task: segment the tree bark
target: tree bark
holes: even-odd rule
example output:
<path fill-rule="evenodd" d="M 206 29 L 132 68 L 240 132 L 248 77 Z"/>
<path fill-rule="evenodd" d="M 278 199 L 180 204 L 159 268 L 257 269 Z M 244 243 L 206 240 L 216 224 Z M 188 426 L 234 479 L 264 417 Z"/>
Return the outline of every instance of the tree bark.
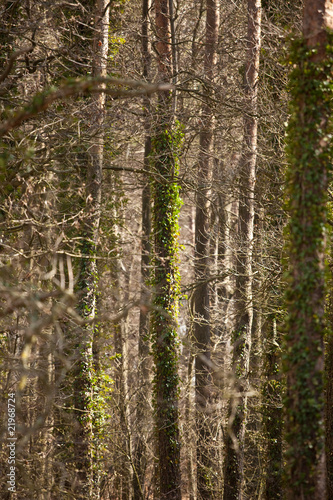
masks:
<path fill-rule="evenodd" d="M 325 361 L 326 369 L 326 420 L 326 455 L 327 477 L 327 499 L 333 498 L 333 336 L 332 332 L 328 332 L 327 349 Z M 333 320 L 332 299 L 331 297 L 330 312 L 330 327 L 332 330 Z"/>
<path fill-rule="evenodd" d="M 101 212 L 102 178 L 104 138 L 105 94 L 100 93 L 93 97 L 89 112 L 89 121 L 91 125 L 93 141 L 88 150 L 86 186 L 86 200 L 84 228 L 82 251 L 83 256 L 78 285 L 81 291 L 81 297 L 79 308 L 81 315 L 90 322 L 78 332 L 79 340 L 77 347 L 77 360 L 74 372 L 74 401 L 76 418 L 75 435 L 75 461 L 78 474 L 78 482 L 75 490 L 76 498 L 98 498 L 100 477 L 93 470 L 94 457 L 98 459 L 98 450 L 94 449 L 93 437 L 94 413 L 92 408 L 93 396 L 96 389 L 92 380 L 94 368 L 93 361 L 93 345 L 99 330 L 96 326 L 96 306 L 98 290 L 98 272 L 96 258 L 96 250 L 98 243 L 98 235 Z M 96 7 L 95 23 L 93 72 L 94 76 L 106 76 L 106 68 L 108 48 L 109 6 L 107 0 L 98 0 Z"/>
<path fill-rule="evenodd" d="M 176 324 L 178 305 L 179 283 L 177 261 L 178 217 L 180 205 L 177 178 L 177 139 L 175 135 L 171 92 L 160 92 L 156 120 L 156 134 L 152 142 L 154 177 L 152 184 L 153 209 L 152 214 L 154 237 L 154 309 L 152 313 L 152 332 L 155 367 L 155 395 L 156 430 L 158 445 L 160 499 L 181 500 L 180 457 L 178 395 L 179 388 L 178 369 L 178 344 Z M 158 70 L 160 81 L 171 82 L 172 57 L 171 53 L 169 7 L 168 0 L 155 0 Z"/>
<path fill-rule="evenodd" d="M 240 162 L 239 185 L 239 225 L 238 229 L 240 249 L 237 256 L 236 274 L 236 289 L 235 293 L 237 314 L 233 353 L 233 365 L 235 381 L 235 389 L 240 396 L 230 403 L 229 416 L 229 431 L 226 441 L 226 450 L 224 482 L 224 500 L 235 500 L 241 498 L 244 478 L 244 438 L 246 422 L 247 404 L 247 395 L 249 388 L 249 370 L 253 316 L 252 289 L 252 267 L 254 212 L 255 208 L 254 193 L 256 178 L 257 138 L 257 93 L 261 36 L 261 0 L 248 0 L 247 48 L 244 81 L 245 100 L 244 121 L 244 144 L 242 156 Z"/>
<path fill-rule="evenodd" d="M 196 194 L 195 241 L 195 270 L 196 288 L 193 298 L 193 312 L 195 319 L 194 327 L 195 347 L 196 411 L 196 422 L 198 435 L 197 450 L 197 485 L 198 493 L 202 499 L 212 498 L 212 462 L 210 458 L 209 433 L 210 435 L 207 408 L 210 397 L 210 386 L 211 382 L 209 373 L 210 347 L 210 291 L 209 286 L 210 262 L 210 207 L 213 166 L 213 142 L 215 121 L 213 108 L 209 99 L 211 92 L 210 86 L 214 81 L 217 58 L 217 50 L 219 19 L 219 3 L 214 0 L 206 0 L 206 25 L 204 70 L 207 81 L 206 90 L 206 97 L 202 107 L 198 170 L 198 182 Z"/>
<path fill-rule="evenodd" d="M 147 289 L 150 272 L 149 268 L 151 249 L 150 239 L 151 227 L 151 215 L 150 204 L 151 200 L 149 179 L 144 179 L 145 184 L 142 191 L 142 235 L 141 239 L 142 243 L 141 266 L 142 294 L 142 302 L 140 310 L 138 351 L 139 375 L 139 383 L 136 414 L 137 430 L 138 436 L 135 444 L 134 457 L 134 469 L 133 482 L 134 500 L 144 499 L 145 481 L 145 473 L 147 461 L 147 448 L 146 444 L 147 428 L 146 424 L 149 412 L 149 390 L 150 373 L 149 364 L 149 343 L 148 339 L 149 329 L 149 321 L 148 308 L 145 303 L 149 300 L 149 297 Z M 142 7 L 142 41 L 143 75 L 145 79 L 149 78 L 151 59 L 148 28 L 150 0 L 143 0 Z M 145 117 L 145 123 L 144 170 L 149 170 L 150 162 L 149 156 L 151 152 L 151 109 L 149 97 L 144 97 L 143 102 Z"/>
<path fill-rule="evenodd" d="M 276 320 L 274 317 L 269 317 L 267 321 L 264 344 L 264 361 L 262 396 L 263 432 L 265 439 L 264 463 L 265 471 L 265 491 L 264 496 L 265 500 L 276 500 L 281 499 L 283 494 L 282 487 L 282 427 L 283 419 L 282 394 L 280 340 L 278 336 Z"/>
<path fill-rule="evenodd" d="M 114 344 L 116 356 L 115 385 L 115 393 L 114 398 L 119 416 L 119 437 L 115 443 L 117 450 L 114 455 L 115 483 L 115 490 L 119 496 L 120 500 L 129 500 L 132 498 L 131 491 L 131 487 L 133 480 L 131 464 L 132 452 L 132 445 L 131 438 L 132 434 L 129 401 L 129 352 L 128 329 L 128 314 L 124 313 L 123 317 L 114 325 Z M 129 293 L 131 285 L 130 281 L 131 275 L 131 268 L 128 269 L 125 276 L 121 269 L 119 258 L 115 264 L 113 285 L 114 295 L 114 302 L 117 310 L 121 310 L 122 305 L 129 303 Z M 120 230 L 116 238 L 119 242 L 123 239 Z"/>
<path fill-rule="evenodd" d="M 287 148 L 289 167 L 287 180 L 288 210 L 290 217 L 287 247 L 289 258 L 289 277 L 286 299 L 288 311 L 288 331 L 285 337 L 284 366 L 287 378 L 287 390 L 285 400 L 286 415 L 285 424 L 287 446 L 286 453 L 286 499 L 312 499 L 317 500 L 325 498 L 324 431 L 323 371 L 324 365 L 324 304 L 325 300 L 324 279 L 325 244 L 324 227 L 326 216 L 327 177 L 331 162 L 331 151 L 327 135 L 330 129 L 330 116 L 332 112 L 332 94 L 326 90 L 332 85 L 332 54 L 326 49 L 332 44 L 332 35 L 325 29 L 332 26 L 332 2 L 323 0 L 308 1 L 304 3 L 303 22 L 303 38 L 295 42 L 290 58 L 294 68 L 290 76 L 291 102 L 291 113 L 287 133 Z"/>

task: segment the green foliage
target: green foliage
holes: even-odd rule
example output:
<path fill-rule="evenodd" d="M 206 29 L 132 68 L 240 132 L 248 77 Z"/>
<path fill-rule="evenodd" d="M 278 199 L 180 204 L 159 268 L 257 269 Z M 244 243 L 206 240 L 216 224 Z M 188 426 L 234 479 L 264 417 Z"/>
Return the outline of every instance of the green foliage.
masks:
<path fill-rule="evenodd" d="M 180 279 L 178 267 L 178 240 L 179 232 L 178 217 L 181 205 L 181 201 L 179 193 L 178 174 L 179 163 L 178 156 L 183 137 L 182 127 L 178 124 L 172 129 L 165 126 L 152 140 L 152 161 L 154 169 L 151 180 L 153 201 L 152 222 L 155 252 L 154 257 L 154 275 L 151 281 L 155 289 L 154 308 L 152 316 L 152 344 L 155 362 L 154 394 L 158 417 L 158 428 L 163 427 L 170 453 L 170 461 L 176 466 L 179 459 L 179 440 L 177 399 L 179 390 L 178 365 L 178 343 L 176 325 L 180 292 Z"/>
<path fill-rule="evenodd" d="M 94 466 L 97 471 L 103 469 L 100 462 L 103 462 L 103 454 L 105 451 L 104 443 L 106 442 L 106 425 L 107 421 L 110 417 L 109 409 L 112 393 L 114 381 L 110 376 L 105 373 L 105 366 L 103 369 L 97 371 L 93 368 L 92 379 L 92 398 L 89 406 L 92 416 L 93 448 L 93 451 L 95 458 Z M 111 361 L 109 357 L 107 361 Z"/>
<path fill-rule="evenodd" d="M 286 274 L 287 284 L 286 301 L 288 312 L 283 361 L 289 382 L 285 400 L 287 410 L 286 439 L 289 444 L 287 473 L 293 475 L 296 488 L 306 488 L 310 494 L 320 449 L 322 428 L 321 421 L 323 413 L 323 375 L 318 363 L 322 356 L 324 329 L 323 311 L 325 270 L 322 264 L 323 260 L 327 197 L 327 178 L 330 172 L 332 157 L 332 124 L 330 118 L 332 111 L 333 85 L 332 77 L 333 67 L 333 34 L 327 33 L 326 56 L 323 60 L 317 61 L 317 48 L 309 49 L 303 39 L 293 41 L 289 63 L 292 67 L 289 88 L 291 97 L 290 110 L 290 118 L 287 129 L 286 149 L 288 161 L 287 182 L 287 199 L 286 208 L 291 217 L 287 229 L 287 250 L 290 260 L 290 269 Z"/>
<path fill-rule="evenodd" d="M 178 298 L 180 293 L 179 286 L 178 255 L 179 246 L 178 241 L 179 232 L 178 217 L 182 202 L 180 196 L 180 188 L 178 183 L 179 161 L 178 157 L 184 134 L 181 125 L 177 123 L 174 131 L 166 129 L 152 139 L 152 153 L 154 160 L 154 170 L 152 178 L 152 196 L 154 201 L 152 226 L 157 251 L 154 257 L 155 273 L 152 284 L 159 287 L 163 281 L 166 293 L 159 291 L 160 301 L 159 305 L 166 311 L 175 316 L 177 312 L 174 308 L 174 297 Z M 166 257 L 167 262 L 163 261 Z"/>
<path fill-rule="evenodd" d="M 115 35 L 111 33 L 109 35 L 109 51 L 108 55 L 110 60 L 113 61 L 116 56 L 117 56 L 122 45 L 126 44 L 126 40 L 122 37 L 113 36 Z"/>

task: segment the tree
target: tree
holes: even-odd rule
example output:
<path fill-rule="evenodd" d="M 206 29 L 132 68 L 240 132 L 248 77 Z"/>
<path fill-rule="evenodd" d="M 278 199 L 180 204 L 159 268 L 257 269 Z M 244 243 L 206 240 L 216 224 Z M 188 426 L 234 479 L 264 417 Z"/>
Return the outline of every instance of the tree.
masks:
<path fill-rule="evenodd" d="M 330 289 L 328 309 L 329 329 L 327 335 L 327 342 L 325 362 L 326 376 L 326 392 L 325 433 L 326 455 L 327 479 L 327 498 L 332 497 L 333 493 L 333 418 L 333 375 L 333 336 L 331 330 L 333 322 L 332 313 L 333 312 L 332 305 L 332 282 L 329 283 Z"/>
<path fill-rule="evenodd" d="M 210 217 L 211 189 L 213 169 L 213 145 L 215 121 L 214 116 L 214 111 L 211 100 L 211 86 L 214 81 L 216 69 L 218 33 L 219 23 L 219 4 L 213 0 L 206 0 L 206 21 L 204 71 L 206 80 L 201 115 L 202 126 L 200 131 L 198 169 L 198 183 L 196 192 L 195 241 L 195 255 L 194 268 L 196 283 L 196 287 L 193 297 L 194 331 L 195 359 L 196 399 L 196 420 L 198 433 L 197 452 L 197 482 L 198 494 L 202 499 L 211 498 L 212 492 L 212 480 L 211 461 L 209 457 L 209 434 L 210 434 L 207 409 L 210 397 L 210 343 L 210 284 L 209 280 L 210 270 Z"/>
<path fill-rule="evenodd" d="M 152 211 L 154 252 L 154 275 L 153 279 L 154 291 L 152 318 L 152 332 L 155 367 L 154 391 L 156 419 L 156 433 L 158 442 L 159 484 L 161 498 L 180 500 L 181 496 L 180 481 L 180 455 L 178 399 L 179 384 L 178 371 L 178 346 L 176 325 L 179 291 L 179 279 L 177 259 L 178 217 L 180 206 L 178 178 L 178 150 L 180 134 L 175 127 L 172 106 L 172 97 L 170 91 L 160 93 L 156 118 L 156 134 L 152 140 L 153 167 L 152 194 L 153 207 Z M 171 78 L 171 56 L 169 6 L 167 0 L 159 0 L 155 2 L 158 68 L 159 80 L 168 82 Z"/>
<path fill-rule="evenodd" d="M 265 452 L 264 456 L 266 476 L 265 479 L 265 499 L 268 500 L 282 499 L 282 419 L 283 415 L 281 394 L 282 392 L 282 386 L 280 369 L 281 361 L 280 344 L 278 336 L 276 318 L 269 318 L 268 325 L 271 331 L 266 332 L 264 343 L 264 361 L 262 394 L 263 414 L 263 432 L 265 436 Z"/>
<path fill-rule="evenodd" d="M 142 251 L 141 262 L 142 288 L 142 303 L 140 311 L 138 351 L 139 375 L 139 385 L 137 402 L 136 419 L 138 427 L 138 433 L 136 447 L 134 453 L 134 463 L 135 467 L 133 481 L 134 499 L 137 500 L 144 498 L 145 475 L 147 456 L 147 446 L 145 441 L 146 421 L 148 411 L 150 394 L 148 395 L 150 382 L 149 357 L 149 345 L 148 341 L 149 333 L 149 319 L 147 303 L 148 297 L 147 288 L 150 275 L 149 266 L 151 258 L 151 244 L 150 240 L 151 228 L 151 208 L 150 183 L 147 174 L 144 174 L 144 186 L 142 190 Z M 150 0 L 143 0 L 142 5 L 142 44 L 143 78 L 148 79 L 150 75 L 151 58 L 149 38 L 149 18 Z M 151 148 L 151 109 L 149 97 L 144 97 L 143 101 L 145 116 L 144 168 L 149 172 Z"/>
<path fill-rule="evenodd" d="M 243 449 L 249 386 L 249 371 L 252 336 L 253 315 L 252 268 L 253 237 L 254 231 L 254 193 L 256 178 L 257 140 L 257 100 L 259 61 L 261 37 L 261 0 L 248 0 L 248 24 L 246 60 L 244 74 L 245 108 L 244 113 L 244 144 L 239 169 L 239 250 L 237 255 L 236 276 L 236 325 L 233 349 L 233 366 L 237 384 L 236 389 L 240 394 L 238 402 L 231 402 L 229 413 L 229 433 L 226 440 L 226 454 L 224 484 L 224 499 L 238 499 L 244 479 L 243 473 L 244 467 L 244 453 Z"/>
<path fill-rule="evenodd" d="M 81 292 L 80 302 L 78 306 L 81 316 L 89 321 L 78 332 L 77 357 L 74 373 L 74 411 L 78 425 L 74 428 L 75 456 L 75 462 L 78 473 L 78 483 L 76 489 L 77 498 L 99 498 L 100 475 L 95 465 L 95 478 L 93 462 L 98 456 L 98 452 L 93 442 L 93 436 L 98 434 L 99 430 L 95 420 L 93 402 L 98 391 L 97 382 L 99 369 L 97 352 L 93 349 L 97 344 L 98 326 L 96 322 L 97 310 L 98 282 L 98 272 L 96 258 L 101 213 L 103 156 L 104 140 L 105 94 L 103 90 L 106 84 L 102 84 L 99 93 L 92 98 L 87 117 L 91 125 L 93 140 L 88 149 L 86 175 L 86 190 L 85 197 L 86 201 L 84 227 L 82 237 L 82 257 L 78 285 Z M 106 77 L 108 49 L 109 15 L 109 3 L 103 0 L 99 0 L 96 6 L 93 42 L 93 50 L 92 73 L 94 77 Z"/>
<path fill-rule="evenodd" d="M 286 498 L 325 498 L 324 436 L 323 429 L 324 414 L 323 383 L 324 353 L 323 348 L 324 326 L 324 268 L 325 250 L 324 225 L 326 216 L 327 178 L 331 160 L 331 146 L 328 137 L 330 129 L 332 74 L 331 34 L 326 29 L 333 26 L 329 1 L 319 0 L 314 2 L 305 1 L 303 15 L 303 36 L 295 41 L 291 49 L 290 62 L 295 67 L 290 76 L 291 114 L 287 131 L 287 153 L 289 165 L 287 178 L 288 210 L 290 217 L 288 228 L 288 247 L 289 267 L 286 297 L 288 312 L 288 330 L 285 337 L 284 366 L 287 378 L 287 391 L 284 403 L 286 416 L 285 432 L 288 446 L 285 457 L 287 462 L 286 472 L 287 476 Z"/>

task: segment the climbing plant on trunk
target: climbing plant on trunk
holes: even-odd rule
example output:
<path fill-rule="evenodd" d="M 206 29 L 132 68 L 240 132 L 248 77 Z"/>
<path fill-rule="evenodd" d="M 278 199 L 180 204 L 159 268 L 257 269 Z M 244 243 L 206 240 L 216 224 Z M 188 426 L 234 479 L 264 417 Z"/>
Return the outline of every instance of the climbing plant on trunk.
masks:
<path fill-rule="evenodd" d="M 99 455 L 93 440 L 94 434 L 97 439 L 100 431 L 98 421 L 99 408 L 94 408 L 94 400 L 98 401 L 97 395 L 98 387 L 95 382 L 99 379 L 98 357 L 96 352 L 98 329 L 96 322 L 98 286 L 98 272 L 96 258 L 96 253 L 101 212 L 102 180 L 104 137 L 103 125 L 105 116 L 105 94 L 101 92 L 93 97 L 87 112 L 93 131 L 93 141 L 89 148 L 87 158 L 86 191 L 86 201 L 84 227 L 82 239 L 82 256 L 78 286 L 81 292 L 81 298 L 78 305 L 81 315 L 89 321 L 77 332 L 78 339 L 77 348 L 77 359 L 74 372 L 74 399 L 75 413 L 77 422 L 74 430 L 75 448 L 74 446 L 75 462 L 79 479 L 76 490 L 77 498 L 99 498 L 99 492 L 100 473 L 98 464 L 93 465 Z M 93 59 L 92 68 L 94 76 L 106 76 L 106 66 L 108 50 L 109 4 L 104 0 L 98 0 L 95 15 L 95 27 L 93 41 Z"/>
<path fill-rule="evenodd" d="M 287 235 L 287 250 L 289 259 L 288 282 L 286 297 L 288 312 L 287 333 L 285 337 L 284 358 L 284 368 L 287 378 L 287 390 L 285 399 L 286 417 L 285 425 L 287 446 L 286 453 L 286 498 L 325 499 L 324 432 L 323 426 L 324 418 L 323 370 L 324 366 L 323 342 L 325 326 L 324 321 L 324 304 L 325 300 L 324 275 L 325 244 L 324 227 L 326 216 L 326 207 L 328 175 L 332 159 L 331 133 L 332 95 L 333 86 L 332 77 L 333 54 L 332 49 L 333 35 L 326 29 L 333 26 L 328 2 L 324 0 L 305 1 L 303 19 L 303 37 L 293 41 L 289 61 L 293 68 L 289 85 L 291 97 L 290 109 L 291 115 L 287 130 L 287 155 L 289 165 L 287 175 L 287 208 L 290 218 Z"/>
<path fill-rule="evenodd" d="M 152 140 L 152 218 L 154 273 L 153 279 L 154 293 L 152 320 L 152 337 L 155 368 L 154 390 L 159 470 L 160 499 L 181 500 L 180 480 L 180 449 L 178 420 L 179 416 L 178 407 L 179 388 L 178 367 L 178 345 L 176 324 L 179 292 L 178 251 L 178 216 L 181 203 L 179 195 L 178 174 L 178 150 L 182 134 L 174 122 L 171 91 L 160 92 L 156 114 L 156 133 Z M 158 67 L 160 80 L 167 82 L 171 81 L 171 59 L 169 5 L 167 0 L 159 0 L 155 2 Z"/>

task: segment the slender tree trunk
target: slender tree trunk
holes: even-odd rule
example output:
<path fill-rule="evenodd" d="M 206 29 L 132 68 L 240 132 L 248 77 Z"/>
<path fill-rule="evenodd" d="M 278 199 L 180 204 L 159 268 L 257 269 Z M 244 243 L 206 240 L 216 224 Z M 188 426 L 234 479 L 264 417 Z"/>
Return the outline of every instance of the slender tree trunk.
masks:
<path fill-rule="evenodd" d="M 243 494 L 251 498 L 256 497 L 263 488 L 264 466 L 263 455 L 262 451 L 264 446 L 264 442 L 262 428 L 262 397 L 263 363 L 263 328 L 265 324 L 264 318 L 264 314 L 267 309 L 267 297 L 263 291 L 267 292 L 264 282 L 264 277 L 261 271 L 265 268 L 264 261 L 264 212 L 263 208 L 259 208 L 255 221 L 253 257 L 253 262 L 255 269 L 256 278 L 252 285 L 253 303 L 253 317 L 250 364 L 249 367 L 249 384 L 254 393 L 248 400 L 247 411 L 246 433 L 244 446 L 247 450 L 245 468 L 244 474 L 248 477 Z"/>
<path fill-rule="evenodd" d="M 89 324 L 78 331 L 79 341 L 77 348 L 77 360 L 74 375 L 74 401 L 76 418 L 75 435 L 75 461 L 78 474 L 78 483 L 75 489 L 76 498 L 97 498 L 99 494 L 99 477 L 94 477 L 93 466 L 94 457 L 96 453 L 93 442 L 93 430 L 94 418 L 92 404 L 94 391 L 93 376 L 93 348 L 94 338 L 98 332 L 95 322 L 96 314 L 96 305 L 98 290 L 98 274 L 96 258 L 96 249 L 98 242 L 98 236 L 101 208 L 104 135 L 103 129 L 105 109 L 105 94 L 101 93 L 94 97 L 89 110 L 89 120 L 93 131 L 92 135 L 93 139 L 88 152 L 86 187 L 86 218 L 84 224 L 84 230 L 82 250 L 83 256 L 78 284 L 82 294 L 79 306 L 81 315 L 89 320 Z M 108 48 L 109 5 L 106 0 L 98 0 L 96 8 L 93 71 L 95 76 L 105 76 Z"/>
<path fill-rule="evenodd" d="M 285 424 L 287 446 L 285 458 L 286 462 L 286 498 L 291 500 L 296 498 L 317 500 L 325 498 L 324 431 L 323 427 L 324 417 L 323 375 L 324 361 L 323 343 L 324 331 L 324 270 L 325 250 L 324 227 L 326 216 L 327 174 L 333 160 L 328 135 L 331 129 L 330 118 L 332 111 L 332 90 L 332 69 L 333 60 L 331 50 L 332 36 L 325 28 L 333 26 L 332 2 L 323 0 L 306 0 L 304 5 L 303 38 L 294 42 L 290 59 L 294 69 L 290 76 L 291 102 L 290 107 L 291 113 L 287 133 L 287 150 L 289 165 L 287 180 L 288 208 L 290 216 L 287 250 L 289 255 L 289 277 L 286 299 L 288 310 L 288 332 L 285 337 L 284 366 L 287 377 L 287 390 L 285 400 L 286 415 Z"/>
<path fill-rule="evenodd" d="M 240 395 L 237 401 L 232 401 L 229 413 L 229 431 L 226 441 L 226 452 L 224 482 L 224 500 L 234 500 L 242 498 L 242 490 L 244 478 L 244 438 L 246 422 L 247 404 L 247 395 L 249 388 L 249 369 L 251 346 L 251 336 L 253 320 L 252 285 L 252 262 L 254 218 L 254 193 L 256 177 L 257 139 L 257 90 L 259 66 L 261 19 L 261 0 L 248 0 L 248 17 L 247 50 L 244 81 L 245 88 L 244 143 L 244 148 L 240 162 L 239 187 L 239 241 L 240 249 L 237 256 L 236 297 L 237 318 L 233 354 L 233 366 L 237 391 Z"/>
<path fill-rule="evenodd" d="M 148 180 L 142 191 L 142 249 L 141 272 L 143 285 L 142 300 L 140 311 L 139 334 L 138 356 L 139 360 L 139 384 L 137 402 L 136 418 L 137 426 L 137 441 L 135 446 L 134 459 L 135 470 L 134 471 L 134 499 L 136 500 L 144 498 L 143 494 L 145 483 L 145 473 L 147 462 L 147 448 L 146 444 L 147 434 L 147 424 L 149 417 L 150 383 L 150 376 L 149 343 L 148 339 L 149 331 L 149 327 L 148 304 L 146 304 L 149 299 L 146 289 L 149 277 L 150 247 L 149 234 L 150 236 L 150 186 Z M 149 168 L 149 160 L 148 156 L 151 149 L 151 140 L 147 135 L 145 143 L 145 167 Z"/>
<path fill-rule="evenodd" d="M 328 334 L 327 345 L 327 350 L 325 363 L 326 363 L 326 404 L 326 444 L 327 478 L 327 499 L 333 498 L 333 335 L 331 330 Z M 330 327 L 332 330 L 333 320 L 332 316 L 333 312 L 332 308 L 333 306 L 331 298 L 330 323 Z"/>
<path fill-rule="evenodd" d="M 39 368 L 40 375 L 38 380 L 37 393 L 45 396 L 39 399 L 39 406 L 38 410 L 39 418 L 44 418 L 44 427 L 43 432 L 37 437 L 40 448 L 40 454 L 42 461 L 40 468 L 41 476 L 41 485 L 44 493 L 43 500 L 51 500 L 52 488 L 54 484 L 53 468 L 54 442 L 53 438 L 54 424 L 54 418 L 53 407 L 55 396 L 54 358 L 50 348 L 52 341 L 51 329 L 47 332 L 49 339 L 39 347 Z"/>
<path fill-rule="evenodd" d="M 145 481 L 145 475 L 147 460 L 147 448 L 146 444 L 147 428 L 146 424 L 149 412 L 149 378 L 150 373 L 149 366 L 149 343 L 148 339 L 149 329 L 149 322 L 148 309 L 145 304 L 149 298 L 147 292 L 148 281 L 150 273 L 149 269 L 151 248 L 150 241 L 151 225 L 150 202 L 150 187 L 149 180 L 145 178 L 145 184 L 142 191 L 142 241 L 141 268 L 142 290 L 142 302 L 140 310 L 138 355 L 139 369 L 139 383 L 136 414 L 137 430 L 137 439 L 134 452 L 134 469 L 133 482 L 134 500 L 144 499 Z M 142 44 L 143 66 L 143 75 L 145 79 L 149 79 L 151 57 L 149 44 L 148 23 L 148 17 L 150 5 L 150 0 L 143 0 L 142 9 Z M 145 113 L 145 131 L 144 168 L 148 171 L 150 162 L 149 156 L 151 152 L 151 109 L 149 97 L 144 97 L 143 102 Z"/>
<path fill-rule="evenodd" d="M 117 450 L 115 454 L 115 460 L 116 482 L 115 487 L 120 500 L 129 500 L 131 498 L 131 486 L 133 482 L 131 464 L 131 436 L 130 419 L 129 396 L 129 353 L 128 330 L 128 315 L 126 313 L 114 326 L 114 338 L 115 352 L 117 356 L 117 369 L 115 375 L 115 399 L 119 415 L 120 433 L 117 443 Z M 128 269 L 126 276 L 122 276 L 122 271 L 119 264 L 119 260 L 116 261 L 115 278 L 113 286 L 116 296 L 115 301 L 118 305 L 117 309 L 120 309 L 122 305 L 129 303 L 129 297 L 131 269 Z M 121 240 L 120 234 L 117 239 Z"/>
<path fill-rule="evenodd" d="M 327 480 L 327 499 L 333 498 L 333 263 L 332 234 L 331 236 L 331 254 L 330 271 L 329 296 L 327 310 L 328 308 L 328 320 L 329 322 L 326 343 L 325 367 L 326 375 L 326 422 L 325 437 Z"/>
<path fill-rule="evenodd" d="M 199 498 L 206 499 L 212 496 L 212 462 L 209 457 L 210 451 L 209 439 L 210 427 L 207 410 L 211 382 L 209 373 L 210 349 L 210 292 L 209 288 L 210 246 L 210 210 L 211 188 L 213 168 L 214 111 L 209 100 L 211 92 L 208 88 L 213 81 L 217 59 L 217 48 L 219 21 L 219 3 L 214 0 L 206 0 L 206 38 L 204 70 L 207 81 L 207 96 L 203 105 L 201 115 L 200 148 L 198 166 L 198 182 L 196 194 L 195 241 L 195 270 L 196 288 L 193 299 L 193 312 L 195 317 L 194 330 L 196 352 L 195 363 L 196 393 L 196 420 L 198 431 L 197 454 L 197 486 Z"/>
<path fill-rule="evenodd" d="M 173 6 L 174 0 L 168 0 L 169 7 L 170 29 L 171 52 L 172 54 L 172 81 L 173 85 L 177 85 L 178 75 L 178 53 L 176 41 L 175 19 Z M 172 94 L 172 107 L 173 113 L 175 116 L 177 109 L 177 92 L 175 88 Z"/>
<path fill-rule="evenodd" d="M 178 215 L 180 207 L 179 192 L 177 181 L 177 135 L 175 134 L 172 107 L 172 97 L 170 92 L 162 92 L 159 96 L 156 130 L 152 145 L 154 166 L 152 187 L 153 207 L 152 214 L 154 237 L 154 309 L 152 315 L 152 332 L 155 367 L 155 394 L 156 430 L 158 446 L 160 499 L 181 500 L 180 457 L 178 395 L 179 390 L 178 369 L 178 344 L 176 324 L 178 305 L 179 283 L 177 261 Z M 169 8 L 168 0 L 156 0 L 155 4 L 158 65 L 159 79 L 168 83 L 171 79 L 171 54 Z"/>
<path fill-rule="evenodd" d="M 194 464 L 196 463 L 196 433 L 194 423 L 195 414 L 194 410 L 195 394 L 193 390 L 193 385 L 192 381 L 194 373 L 194 357 L 192 353 L 189 353 L 187 371 L 187 388 L 185 412 L 185 420 L 183 442 L 185 443 L 187 454 L 187 461 L 186 465 L 187 469 L 187 491 L 189 500 L 194 500 L 195 496 L 195 489 L 196 481 Z"/>
<path fill-rule="evenodd" d="M 282 398 L 281 363 L 280 342 L 278 336 L 276 319 L 270 317 L 267 321 L 264 344 L 264 368 L 263 373 L 264 379 L 262 393 L 263 433 L 265 437 L 264 465 L 265 469 L 265 491 L 264 496 L 265 500 L 277 500 L 282 498 L 282 423 L 283 419 Z"/>

